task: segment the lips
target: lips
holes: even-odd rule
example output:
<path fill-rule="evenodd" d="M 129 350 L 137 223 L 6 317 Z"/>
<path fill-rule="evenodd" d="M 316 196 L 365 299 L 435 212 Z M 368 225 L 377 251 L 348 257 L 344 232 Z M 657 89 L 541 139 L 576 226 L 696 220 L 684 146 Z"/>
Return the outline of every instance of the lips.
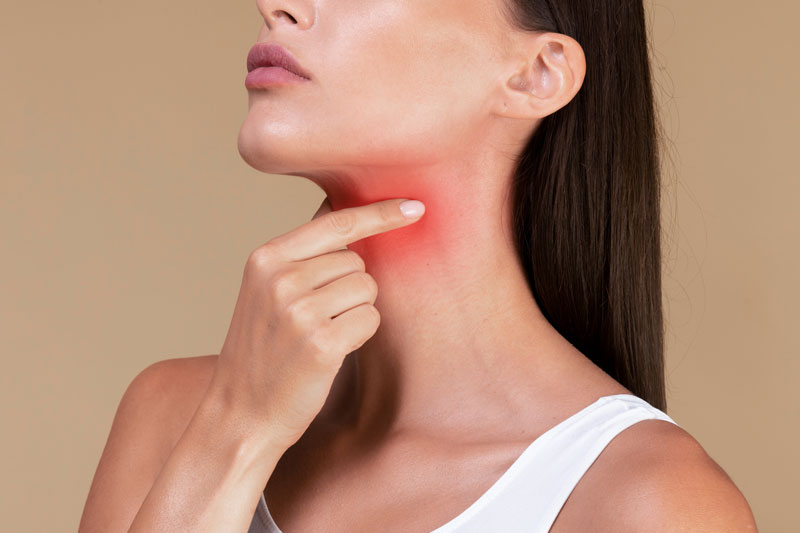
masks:
<path fill-rule="evenodd" d="M 311 79 L 310 74 L 302 68 L 295 58 L 285 49 L 280 45 L 273 43 L 256 43 L 250 50 L 247 57 L 247 70 L 250 72 L 257 68 L 275 66 L 280 67 L 299 76 L 307 79 Z"/>

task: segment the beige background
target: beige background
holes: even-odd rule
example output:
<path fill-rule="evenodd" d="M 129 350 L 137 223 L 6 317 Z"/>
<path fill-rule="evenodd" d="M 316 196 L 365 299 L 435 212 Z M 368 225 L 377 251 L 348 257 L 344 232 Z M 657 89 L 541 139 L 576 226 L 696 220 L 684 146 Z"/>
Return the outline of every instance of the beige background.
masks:
<path fill-rule="evenodd" d="M 71 2 L 18 2 L 4 7 L 0 30 L 1 69 L 0 119 L 0 340 L 3 362 L 0 402 L 3 418 L 1 515 L 5 531 L 74 531 L 117 404 L 128 382 L 147 364 L 165 358 L 217 353 L 227 330 L 247 253 L 264 241 L 308 221 L 324 196 L 312 183 L 295 177 L 261 175 L 238 157 L 235 137 L 246 112 L 245 57 L 261 22 L 254 2 L 157 1 L 119 2 L 75 0 Z M 796 454 L 799 432 L 797 304 L 800 263 L 797 205 L 800 183 L 796 169 L 799 83 L 797 65 L 799 8 L 788 1 L 756 4 L 740 0 L 658 1 L 650 9 L 658 64 L 659 96 L 671 145 L 665 185 L 665 293 L 668 316 L 668 413 L 697 438 L 746 494 L 762 531 L 800 531 L 794 507 L 800 478 Z"/>

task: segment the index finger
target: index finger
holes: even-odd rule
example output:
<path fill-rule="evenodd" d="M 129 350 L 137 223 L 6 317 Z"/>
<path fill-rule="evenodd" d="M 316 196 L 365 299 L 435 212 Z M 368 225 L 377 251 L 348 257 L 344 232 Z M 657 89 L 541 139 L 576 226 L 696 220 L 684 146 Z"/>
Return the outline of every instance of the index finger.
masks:
<path fill-rule="evenodd" d="M 366 237 L 408 225 L 418 220 L 424 213 L 424 203 L 415 200 L 411 201 L 403 199 L 390 199 L 361 206 L 342 209 L 326 213 L 287 233 L 273 239 L 271 243 L 277 247 L 283 256 L 290 260 L 297 261 L 306 259 L 339 249 Z M 408 201 L 404 207 L 420 207 L 419 213 L 407 218 L 399 206 Z"/>

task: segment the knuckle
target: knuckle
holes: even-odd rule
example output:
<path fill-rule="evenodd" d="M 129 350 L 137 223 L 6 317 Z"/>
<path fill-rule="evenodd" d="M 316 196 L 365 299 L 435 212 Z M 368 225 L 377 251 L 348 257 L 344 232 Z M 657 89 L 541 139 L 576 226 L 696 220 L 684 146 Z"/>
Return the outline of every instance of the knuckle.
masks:
<path fill-rule="evenodd" d="M 286 305 L 286 313 L 291 317 L 292 321 L 299 324 L 308 324 L 312 323 L 315 315 L 315 310 L 307 298 L 298 298 Z"/>
<path fill-rule="evenodd" d="M 382 202 L 378 204 L 378 214 L 382 222 L 389 223 L 393 222 L 398 218 L 397 215 L 398 210 L 397 206 L 393 203 L 387 202 Z"/>
<path fill-rule="evenodd" d="M 247 260 L 247 264 L 250 269 L 260 270 L 272 262 L 272 249 L 264 245 L 262 245 L 252 251 L 249 255 Z"/>
<path fill-rule="evenodd" d="M 347 235 L 354 229 L 356 222 L 355 214 L 351 212 L 342 210 L 326 214 L 328 226 L 336 233 L 340 235 Z"/>
<path fill-rule="evenodd" d="M 272 276 L 267 283 L 266 289 L 271 297 L 277 301 L 282 302 L 288 301 L 297 289 L 296 275 L 289 271 L 281 271 Z"/>
<path fill-rule="evenodd" d="M 317 328 L 309 337 L 309 343 L 312 353 L 318 363 L 319 362 L 325 364 L 329 362 L 336 350 L 335 342 L 327 328 Z"/>

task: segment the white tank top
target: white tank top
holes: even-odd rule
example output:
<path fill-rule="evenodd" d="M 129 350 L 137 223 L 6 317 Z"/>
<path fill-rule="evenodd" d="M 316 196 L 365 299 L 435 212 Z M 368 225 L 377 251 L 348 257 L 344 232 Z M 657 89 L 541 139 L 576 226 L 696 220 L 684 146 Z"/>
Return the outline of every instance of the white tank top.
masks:
<path fill-rule="evenodd" d="M 662 411 L 636 396 L 629 394 L 617 394 L 602 397 L 536 438 L 488 490 L 460 514 L 436 529 L 432 533 L 461 533 L 494 531 L 531 533 L 548 531 L 574 487 L 610 441 L 620 432 L 637 422 L 649 419 L 660 419 L 679 425 Z M 262 491 L 261 497 L 247 533 L 282 533 L 270 514 Z"/>

